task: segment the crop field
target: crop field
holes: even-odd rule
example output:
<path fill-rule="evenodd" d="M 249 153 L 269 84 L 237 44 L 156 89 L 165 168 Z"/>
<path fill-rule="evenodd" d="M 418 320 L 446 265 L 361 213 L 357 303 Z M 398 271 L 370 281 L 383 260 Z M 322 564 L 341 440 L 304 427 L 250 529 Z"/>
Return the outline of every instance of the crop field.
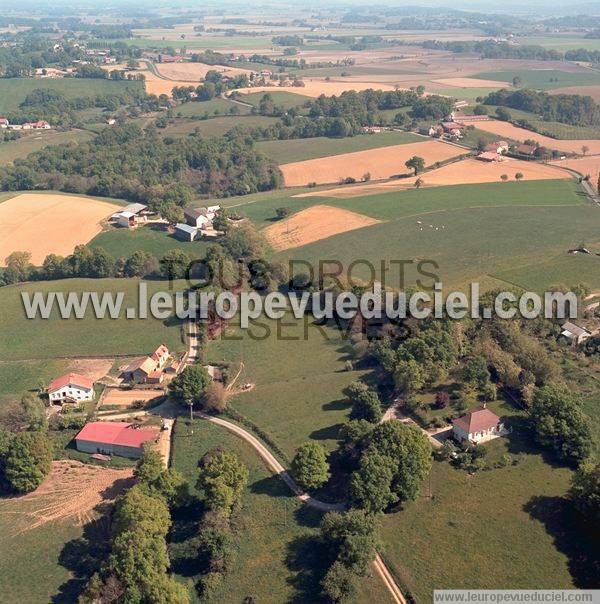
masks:
<path fill-rule="evenodd" d="M 515 126 L 508 122 L 491 119 L 487 121 L 480 121 L 476 122 L 477 128 L 497 135 L 518 141 L 533 140 L 545 147 L 569 153 L 576 153 L 581 154 L 584 144 L 588 149 L 587 153 L 594 154 L 600 154 L 600 139 L 585 139 L 561 140 L 552 138 Z M 461 123 L 469 124 L 469 117 L 460 118 Z"/>
<path fill-rule="evenodd" d="M 425 161 L 426 166 L 461 155 L 464 151 L 457 147 L 436 141 L 430 140 L 422 142 L 412 143 L 337 155 L 327 157 L 296 162 L 280 166 L 287 186 L 304 186 L 312 182 L 319 184 L 334 183 L 347 177 L 352 177 L 360 181 L 365 173 L 369 173 L 371 179 L 378 179 L 389 178 L 395 175 L 408 173 L 410 169 L 405 166 L 405 162 L 414 155 L 422 157 Z"/>
<path fill-rule="evenodd" d="M 374 134 L 364 134 L 340 139 L 336 138 L 320 137 L 275 141 L 262 141 L 255 143 L 255 147 L 280 164 L 295 162 L 340 154 L 340 152 L 347 153 L 422 141 L 423 138 L 408 132 L 396 131 L 385 131 Z"/>
<path fill-rule="evenodd" d="M 600 85 L 600 73 L 593 70 L 585 70 L 574 72 L 555 69 L 516 69 L 513 71 L 494 71 L 478 73 L 475 77 L 473 81 L 498 81 L 498 83 L 509 83 L 507 87 L 511 87 L 513 78 L 517 77 L 521 78 L 524 87 L 546 90 L 571 86 L 583 86 Z M 482 83 L 481 86 L 488 85 Z"/>
<path fill-rule="evenodd" d="M 250 594 L 258 601 L 296 602 L 313 602 L 319 599 L 319 581 L 323 573 L 323 564 L 314 541 L 320 519 L 319 513 L 302 506 L 282 482 L 266 469 L 254 450 L 240 439 L 219 427 L 197 419 L 193 423 L 193 436 L 187 423 L 180 420 L 175 427 L 173 445 L 173 467 L 180 471 L 192 485 L 196 482 L 198 460 L 213 447 L 219 446 L 235 453 L 250 470 L 249 484 L 244 495 L 241 509 L 234 518 L 239 540 L 239 549 L 221 587 L 216 592 L 210 602 L 240 602 Z M 370 576 L 362 580 L 356 604 L 375 601 L 387 604 L 390 599 L 379 577 Z M 196 577 L 188 561 L 177 556 L 179 542 L 172 544 L 172 563 L 179 579 L 190 585 L 190 594 L 193 602 L 199 602 L 192 585 Z M 176 519 L 173 535 L 185 534 L 190 521 L 178 523 Z M 194 491 L 195 496 L 201 497 L 200 492 Z"/>
<path fill-rule="evenodd" d="M 301 442 L 311 439 L 317 440 L 329 450 L 336 447 L 338 427 L 347 420 L 350 406 L 343 393 L 344 388 L 364 375 L 364 371 L 345 371 L 345 332 L 338 330 L 334 325 L 325 327 L 317 326 L 309 319 L 296 320 L 291 314 L 280 321 L 261 319 L 245 331 L 232 324 L 220 338 L 211 342 L 207 349 L 207 361 L 213 363 L 230 362 L 236 366 L 242 360 L 245 366 L 238 383 L 250 382 L 256 384 L 253 390 L 241 393 L 231 399 L 230 405 L 265 430 L 290 459 Z M 304 269 L 296 267 L 296 273 Z"/>
<path fill-rule="evenodd" d="M 433 83 L 445 86 L 463 88 L 489 88 L 512 87 L 511 83 L 507 81 L 499 81 L 495 79 L 476 78 L 464 77 L 457 77 L 453 78 L 444 78 L 432 80 Z"/>
<path fill-rule="evenodd" d="M 4 578 L 10 577 L 10 581 L 2 581 L 3 598 L 7 601 L 46 602 L 55 601 L 60 602 L 75 601 L 85 581 L 84 555 L 88 565 L 95 563 L 93 550 L 88 539 L 96 545 L 107 537 L 108 525 L 107 521 L 90 522 L 101 517 L 96 507 L 109 505 L 116 496 L 131 484 L 131 470 L 117 470 L 88 466 L 75 461 L 56 461 L 49 476 L 37 490 L 25 496 L 0 500 L 0 530 L 3 536 L 3 546 L 0 550 L 0 576 Z M 42 581 L 33 581 L 32 576 L 44 577 Z"/>
<path fill-rule="evenodd" d="M 559 88 L 549 91 L 552 94 L 576 94 L 586 96 L 591 96 L 596 102 L 600 102 L 600 85 L 596 85 L 592 86 L 568 86 L 564 88 Z"/>
<path fill-rule="evenodd" d="M 160 259 L 167 252 L 172 249 L 181 249 L 194 258 L 203 257 L 211 243 L 204 241 L 185 242 L 176 238 L 165 230 L 162 225 L 158 226 L 146 225 L 133 230 L 121 228 L 114 228 L 101 232 L 89 242 L 89 246 L 93 248 L 101 247 L 115 257 L 126 257 L 139 250 L 148 252 Z"/>
<path fill-rule="evenodd" d="M 551 164 L 559 167 L 571 169 L 576 171 L 582 175 L 590 177 L 590 183 L 594 186 L 597 184 L 600 173 L 600 157 L 595 156 L 593 157 L 585 157 L 574 159 L 558 160 L 551 162 Z"/>
<path fill-rule="evenodd" d="M 526 181 L 544 180 L 571 179 L 571 175 L 567 172 L 545 164 L 506 158 L 499 162 L 485 162 L 475 159 L 467 159 L 444 166 L 421 174 L 420 179 L 423 187 L 500 182 L 503 175 L 507 176 L 508 180 L 515 180 L 516 173 L 521 173 Z M 300 198 L 329 196 L 341 199 L 409 189 L 415 187 L 416 177 L 412 177 L 399 180 L 363 184 L 354 186 L 342 186 L 324 191 L 315 191 L 299 194 Z"/>
<path fill-rule="evenodd" d="M 17 159 L 25 158 L 31 153 L 50 145 L 58 145 L 66 143 L 75 143 L 86 142 L 92 139 L 94 135 L 92 133 L 82 130 L 72 130 L 65 132 L 60 132 L 49 130 L 22 137 L 14 141 L 0 143 L 0 165 L 6 165 Z"/>
<path fill-rule="evenodd" d="M 20 104 L 30 92 L 36 89 L 50 89 L 62 94 L 69 99 L 92 96 L 118 93 L 127 88 L 141 89 L 143 83 L 135 81 L 115 81 L 100 79 L 66 78 L 56 79 L 12 78 L 12 79 L 0 79 L 0 114 L 17 110 Z"/>
<path fill-rule="evenodd" d="M 172 80 L 187 81 L 193 83 L 197 83 L 202 82 L 208 71 L 215 71 L 231 77 L 238 75 L 252 73 L 248 70 L 220 65 L 208 65 L 203 63 L 191 62 L 189 63 L 157 63 L 154 66 L 159 75 L 165 78 Z"/>
<path fill-rule="evenodd" d="M 276 250 L 283 250 L 297 247 L 327 238 L 337 234 L 359 229 L 379 223 L 377 219 L 331 206 L 321 205 L 316 205 L 299 212 L 266 228 L 265 234 L 272 247 Z"/>
<path fill-rule="evenodd" d="M 40 265 L 48 254 L 53 253 L 65 256 L 73 252 L 76 245 L 86 243 L 101 231 L 101 221 L 118 210 L 119 206 L 87 197 L 46 193 L 23 193 L 3 202 L 0 206 L 0 265 L 5 265 L 5 258 L 14 251 L 26 251 L 31 253 L 31 262 L 36 265 Z M 40 238 L 40 227 L 43 223 L 44 236 Z"/>
<path fill-rule="evenodd" d="M 520 43 L 528 45 L 539 45 L 545 48 L 565 52 L 569 50 L 576 50 L 582 48 L 588 50 L 600 50 L 600 39 L 588 39 L 581 36 L 570 34 L 554 34 L 556 35 L 536 36 L 527 36 L 520 39 Z"/>
<path fill-rule="evenodd" d="M 28 283 L 0 288 L 0 301 L 3 311 L 0 317 L 0 329 L 4 336 L 0 342 L 2 358 L 13 360 L 27 360 L 58 359 L 66 357 L 131 356 L 150 353 L 158 344 L 163 343 L 176 353 L 186 348 L 182 342 L 179 321 L 171 319 L 125 319 L 125 307 L 137 307 L 139 279 L 69 279 L 53 281 Z M 46 294 L 50 292 L 73 292 L 77 295 L 87 292 L 108 292 L 125 294 L 119 319 L 96 319 L 90 306 L 83 319 L 66 321 L 61 319 L 55 306 L 49 319 L 26 319 L 21 297 L 22 292 Z M 168 291 L 169 285 L 167 281 L 147 281 L 148 293 L 151 297 L 156 291 Z M 175 282 L 173 286 L 175 291 L 183 287 L 182 282 Z"/>
<path fill-rule="evenodd" d="M 495 440 L 485 445 L 488 463 L 493 463 L 506 453 L 515 461 L 514 465 L 480 472 L 472 476 L 443 462 L 434 462 L 430 485 L 432 498 L 427 497 L 429 486 L 425 484 L 423 496 L 417 501 L 406 504 L 405 510 L 384 516 L 382 530 L 385 546 L 384 558 L 419 602 L 431 602 L 433 589 L 493 589 L 511 588 L 546 589 L 572 589 L 579 584 L 586 555 L 590 561 L 593 554 L 592 536 L 582 526 L 580 534 L 573 512 L 569 513 L 566 498 L 571 472 L 563 467 L 550 465 L 531 444 L 529 435 L 515 430 L 510 436 Z"/>
<path fill-rule="evenodd" d="M 322 258 L 337 259 L 347 268 L 355 258 L 367 259 L 378 268 L 382 259 L 433 260 L 440 266 L 435 271 L 445 285 L 463 285 L 471 281 L 482 281 L 490 275 L 539 262 L 564 253 L 584 240 L 590 244 L 599 240 L 600 213 L 589 202 L 577 183 L 567 180 L 555 181 L 520 182 L 428 188 L 346 199 L 314 198 L 316 203 L 324 203 L 374 217 L 386 222 L 362 229 L 360 238 L 351 232 L 337 235 L 297 249 L 278 253 L 282 259 L 305 260 L 313 264 Z M 366 266 L 358 266 L 353 273 L 357 279 L 369 280 L 371 274 Z M 387 282 L 392 288 L 400 285 L 398 271 L 389 271 Z M 377 269 L 375 278 L 381 278 Z"/>

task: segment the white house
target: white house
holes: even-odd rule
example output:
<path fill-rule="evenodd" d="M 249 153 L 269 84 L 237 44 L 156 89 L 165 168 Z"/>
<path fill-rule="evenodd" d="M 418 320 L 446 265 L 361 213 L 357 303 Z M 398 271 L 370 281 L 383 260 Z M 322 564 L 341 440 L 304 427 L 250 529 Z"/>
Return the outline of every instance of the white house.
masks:
<path fill-rule="evenodd" d="M 197 239 L 198 235 L 198 227 L 182 223 L 177 223 L 175 226 L 175 236 L 179 239 L 185 241 L 193 241 Z"/>
<path fill-rule="evenodd" d="M 457 419 L 453 420 L 453 435 L 459 442 L 468 441 L 475 444 L 485 442 L 508 433 L 499 417 L 484 406 L 472 409 L 463 416 Z"/>
<path fill-rule="evenodd" d="M 211 206 L 184 210 L 186 221 L 189 225 L 199 228 L 204 228 L 211 227 L 213 221 L 216 216 L 217 212 L 221 209 L 221 205 L 215 205 Z"/>
<path fill-rule="evenodd" d="M 0 128 L 8 128 L 9 124 L 9 120 L 6 118 L 0 118 Z"/>
<path fill-rule="evenodd" d="M 54 380 L 48 385 L 47 392 L 51 403 L 80 402 L 89 401 L 93 399 L 94 395 L 93 387 L 94 383 L 92 379 L 75 373 L 70 373 L 59 377 Z"/>
<path fill-rule="evenodd" d="M 573 323 L 569 322 L 565 322 L 561 327 L 562 331 L 561 334 L 565 337 L 575 346 L 576 346 L 582 343 L 591 336 L 591 333 Z"/>

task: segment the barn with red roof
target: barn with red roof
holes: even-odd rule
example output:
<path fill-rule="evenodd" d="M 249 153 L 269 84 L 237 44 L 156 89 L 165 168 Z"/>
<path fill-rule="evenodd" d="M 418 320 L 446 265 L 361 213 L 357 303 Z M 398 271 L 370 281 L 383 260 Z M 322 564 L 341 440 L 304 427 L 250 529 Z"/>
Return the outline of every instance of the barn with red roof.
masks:
<path fill-rule="evenodd" d="M 75 438 L 77 451 L 95 454 L 113 455 L 136 459 L 142 456 L 145 445 L 154 443 L 158 439 L 159 429 L 150 427 L 141 427 L 135 424 L 124 422 L 105 422 L 100 421 L 87 423 Z"/>

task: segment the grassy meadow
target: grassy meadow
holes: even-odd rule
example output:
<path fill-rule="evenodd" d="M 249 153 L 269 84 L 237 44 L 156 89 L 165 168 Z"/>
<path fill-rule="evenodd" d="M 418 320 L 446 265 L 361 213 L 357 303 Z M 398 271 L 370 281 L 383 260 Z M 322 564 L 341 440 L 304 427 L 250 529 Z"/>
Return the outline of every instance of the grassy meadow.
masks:
<path fill-rule="evenodd" d="M 245 94 L 241 95 L 239 99 L 241 102 L 248 103 L 258 108 L 261 100 L 265 94 L 269 94 L 276 106 L 282 106 L 286 111 L 294 107 L 300 107 L 308 101 L 313 101 L 312 97 L 297 94 L 292 92 L 284 91 L 280 91 L 275 88 L 273 92 L 269 91 Z"/>
<path fill-rule="evenodd" d="M 278 163 L 282 164 L 323 157 L 401 144 L 421 142 L 423 138 L 411 133 L 399 131 L 386 131 L 376 134 L 365 134 L 341 139 L 324 137 L 318 137 L 302 139 L 267 141 L 262 141 L 255 143 L 255 147 Z"/>
<path fill-rule="evenodd" d="M 0 332 L 4 335 L 0 341 L 0 349 L 3 360 L 29 360 L 56 359 L 62 357 L 147 354 L 163 342 L 173 351 L 184 350 L 179 320 L 167 319 L 163 321 L 151 318 L 143 319 L 125 319 L 125 308 L 137 305 L 138 279 L 68 279 L 45 282 L 35 282 L 0 288 L 0 304 L 3 309 L 0 319 Z M 38 318 L 30 320 L 26 318 L 21 298 L 22 291 L 31 294 L 35 292 L 74 292 L 78 294 L 85 292 L 124 292 L 123 307 L 119 318 L 113 321 L 107 317 L 98 320 L 93 316 L 91 303 L 85 318 L 64 320 L 59 317 L 55 306 L 51 317 L 46 320 Z M 158 291 L 168 291 L 168 281 L 147 281 L 149 296 Z M 175 288 L 184 288 L 183 282 L 175 282 Z"/>
<path fill-rule="evenodd" d="M 69 99 L 92 96 L 118 93 L 127 88 L 134 89 L 141 89 L 144 83 L 135 81 L 117 81 L 101 79 L 67 78 L 47 79 L 23 78 L 0 79 L 0 113 L 8 112 L 17 110 L 20 104 L 30 92 L 36 89 L 49 89 L 60 93 Z"/>
<path fill-rule="evenodd" d="M 135 229 L 114 228 L 98 234 L 88 245 L 93 248 L 101 247 L 115 257 L 127 257 L 137 250 L 141 250 L 151 253 L 159 259 L 172 249 L 180 249 L 195 258 L 203 257 L 210 244 L 205 241 L 199 241 L 189 242 L 181 241 L 166 231 L 160 226 L 152 226 L 148 225 Z"/>
<path fill-rule="evenodd" d="M 199 102 L 194 101 L 184 103 L 176 108 L 175 113 L 177 116 L 188 117 L 202 117 L 207 113 L 210 115 L 227 115 L 232 108 L 236 107 L 239 114 L 249 114 L 250 108 L 223 98 L 215 98 L 211 100 Z"/>
<path fill-rule="evenodd" d="M 572 72 L 553 69 L 517 69 L 513 70 L 491 71 L 479 73 L 473 77 L 485 80 L 496 80 L 506 82 L 512 82 L 514 77 L 520 77 L 523 83 L 523 87 L 547 90 L 557 88 L 576 86 L 588 86 L 600 84 L 600 73 L 591 69 L 584 72 Z M 598 47 L 600 50 L 600 41 L 595 41 L 599 43 Z"/>
<path fill-rule="evenodd" d="M 193 485 L 197 479 L 199 459 L 212 448 L 218 446 L 236 453 L 250 471 L 250 480 L 243 498 L 242 507 L 235 517 L 235 529 L 239 539 L 239 550 L 224 582 L 209 602 L 240 602 L 250 595 L 258 602 L 314 602 L 319 600 L 319 583 L 323 570 L 314 540 L 321 515 L 317 512 L 304 506 L 293 496 L 285 484 L 267 470 L 255 451 L 243 441 L 222 428 L 200 420 L 193 421 L 193 436 L 187 423 L 179 419 L 174 432 L 172 465 Z M 192 584 L 198 579 L 190 561 L 177 556 L 178 548 L 201 515 L 201 501 L 198 514 L 190 520 L 189 513 L 185 522 L 176 520 L 171 551 L 173 569 L 181 581 L 189 585 L 193 603 L 199 601 Z M 356 602 L 361 604 L 375 601 L 387 604 L 391 600 L 381 580 L 374 575 L 363 580 Z M 201 500 L 201 492 L 194 491 L 195 495 Z"/>
<path fill-rule="evenodd" d="M 236 126 L 242 126 L 250 128 L 259 127 L 266 127 L 276 122 L 278 118 L 262 116 L 248 115 L 241 115 L 237 116 L 224 116 L 198 120 L 178 120 L 173 124 L 159 131 L 162 136 L 185 136 L 197 130 L 204 136 L 211 137 L 216 137 L 221 136 Z"/>

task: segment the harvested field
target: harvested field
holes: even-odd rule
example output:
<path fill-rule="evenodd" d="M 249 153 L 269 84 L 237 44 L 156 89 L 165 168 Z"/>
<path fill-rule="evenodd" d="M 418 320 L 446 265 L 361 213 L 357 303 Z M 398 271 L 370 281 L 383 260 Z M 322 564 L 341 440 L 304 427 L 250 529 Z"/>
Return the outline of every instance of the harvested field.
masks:
<path fill-rule="evenodd" d="M 27 251 L 31 253 L 31 262 L 40 266 L 47 254 L 54 253 L 64 256 L 72 253 L 76 245 L 86 243 L 101 231 L 101 221 L 119 209 L 115 204 L 80 196 L 73 196 L 61 194 L 37 194 L 28 193 L 18 195 L 0 204 L 0 265 L 4 265 L 6 257 L 14 251 Z"/>
<path fill-rule="evenodd" d="M 478 129 L 493 133 L 501 137 L 512 139 L 517 141 L 532 140 L 536 141 L 541 145 L 550 149 L 554 149 L 568 153 L 582 153 L 582 145 L 588 146 L 590 154 L 600 154 L 600 140 L 591 139 L 575 140 L 561 140 L 555 139 L 518 127 L 507 122 L 492 119 L 484 121 L 479 121 L 475 122 Z M 456 119 L 465 124 L 469 124 L 469 119 L 461 117 Z"/>
<path fill-rule="evenodd" d="M 472 88 L 483 88 L 487 87 L 491 88 L 508 87 L 513 87 L 509 82 L 505 82 L 492 80 L 483 80 L 465 77 L 457 77 L 455 78 L 447 78 L 432 80 L 434 83 L 446 86 Z"/>
<path fill-rule="evenodd" d="M 251 74 L 250 70 L 229 67 L 221 65 L 210 65 L 202 63 L 193 63 L 165 63 L 155 64 L 155 68 L 160 75 L 171 80 L 177 80 L 197 83 L 203 80 L 207 72 L 212 70 L 232 76 L 243 74 Z"/>
<path fill-rule="evenodd" d="M 166 79 L 161 78 L 152 72 L 148 71 L 144 72 L 145 78 L 145 88 L 147 93 L 156 95 L 165 94 L 171 96 L 174 87 L 190 86 L 190 82 L 186 81 Z"/>
<path fill-rule="evenodd" d="M 113 363 L 113 359 L 99 358 L 90 358 L 88 359 L 74 359 L 69 364 L 68 371 L 83 375 L 97 381 L 107 375 L 111 368 Z"/>
<path fill-rule="evenodd" d="M 345 91 L 351 90 L 360 91 L 372 88 L 385 91 L 390 91 L 394 90 L 394 86 L 390 84 L 367 82 L 369 81 L 326 81 L 323 79 L 317 79 L 307 78 L 303 80 L 305 85 L 301 87 L 283 86 L 261 86 L 249 88 L 242 88 L 235 91 L 242 94 L 246 93 L 269 92 L 285 90 L 285 91 L 316 98 L 322 94 L 327 96 L 338 95 Z"/>
<path fill-rule="evenodd" d="M 115 388 L 108 388 L 105 393 L 102 399 L 102 404 L 107 405 L 117 405 L 127 407 L 136 401 L 148 401 L 163 396 L 164 391 L 160 390 L 137 389 L 127 390 L 123 390 Z"/>
<path fill-rule="evenodd" d="M 9 517 L 14 520 L 10 525 L 13 536 L 27 532 L 52 522 L 66 520 L 81 526 L 99 517 L 100 513 L 94 509 L 101 505 L 112 503 L 117 496 L 133 485 L 133 473 L 131 469 L 119 470 L 87 465 L 77 461 L 63 460 L 53 462 L 52 470 L 41 486 L 33 492 L 23 496 L 10 498 L 0 501 L 0 516 Z"/>
<path fill-rule="evenodd" d="M 421 142 L 397 145 L 303 161 L 280 165 L 287 186 L 302 186 L 312 182 L 319 184 L 333 183 L 350 176 L 358 180 L 362 178 L 365 173 L 369 172 L 372 179 L 384 179 L 400 174 L 405 174 L 410 171 L 405 165 L 406 160 L 416 155 L 424 159 L 427 166 L 461 155 L 466 150 L 438 141 L 429 140 Z"/>
<path fill-rule="evenodd" d="M 273 247 L 277 250 L 284 250 L 298 247 L 342 233 L 381 223 L 377 219 L 346 210 L 325 205 L 316 205 L 299 212 L 287 219 L 265 228 L 265 235 Z"/>
<path fill-rule="evenodd" d="M 500 182 L 503 174 L 507 175 L 510 180 L 514 180 L 514 175 L 518 172 L 523 173 L 525 181 L 567 179 L 571 178 L 569 173 L 549 165 L 506 158 L 500 162 L 487 163 L 474 159 L 468 159 L 448 165 L 421 175 L 425 187 Z M 332 197 L 340 199 L 362 196 L 413 188 L 416 178 L 413 178 L 353 186 L 346 186 L 324 191 L 304 193 L 296 197 Z"/>
<path fill-rule="evenodd" d="M 600 157 L 583 157 L 583 158 L 560 160 L 558 160 L 551 162 L 552 165 L 560 167 L 574 170 L 585 176 L 589 175 L 592 186 L 595 186 L 598 180 L 600 169 Z"/>
<path fill-rule="evenodd" d="M 566 87 L 549 90 L 549 94 L 574 94 L 586 96 L 591 96 L 596 102 L 600 102 L 600 86 L 576 86 L 572 87 Z"/>

